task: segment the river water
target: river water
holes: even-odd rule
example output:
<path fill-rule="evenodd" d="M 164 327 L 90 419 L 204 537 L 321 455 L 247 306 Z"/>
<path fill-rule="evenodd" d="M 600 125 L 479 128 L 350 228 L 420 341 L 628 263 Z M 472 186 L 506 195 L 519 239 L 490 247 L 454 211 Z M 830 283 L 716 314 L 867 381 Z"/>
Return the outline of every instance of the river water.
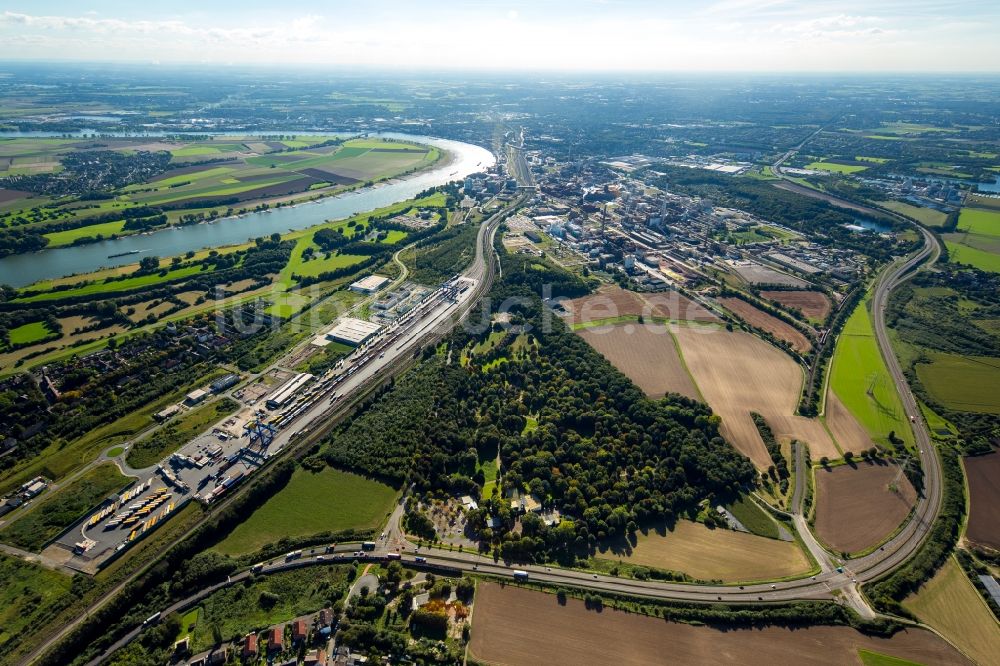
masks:
<path fill-rule="evenodd" d="M 0 283 L 21 287 L 41 280 L 94 271 L 100 268 L 134 263 L 144 256 L 175 256 L 186 252 L 241 243 L 257 237 L 307 228 L 332 219 L 340 219 L 409 199 L 420 192 L 486 169 L 494 164 L 495 158 L 489 150 L 468 143 L 425 136 L 391 133 L 373 135 L 431 145 L 448 152 L 450 159 L 443 160 L 440 166 L 405 177 L 293 207 L 275 208 L 265 212 L 247 214 L 241 217 L 221 219 L 210 223 L 171 227 L 162 230 L 84 245 L 49 249 L 33 253 L 9 256 L 0 259 Z M 331 132 L 286 132 L 290 135 L 343 135 L 345 133 Z M 42 136 L 42 133 L 5 133 L 0 136 Z M 133 253 L 115 258 L 109 254 Z"/>

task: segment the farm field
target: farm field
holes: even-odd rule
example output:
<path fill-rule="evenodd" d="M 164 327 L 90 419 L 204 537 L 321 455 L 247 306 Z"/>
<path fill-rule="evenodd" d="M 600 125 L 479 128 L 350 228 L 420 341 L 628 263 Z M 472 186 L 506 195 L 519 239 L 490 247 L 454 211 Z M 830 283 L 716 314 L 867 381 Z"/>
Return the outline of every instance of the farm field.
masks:
<path fill-rule="evenodd" d="M 861 165 L 850 165 L 831 162 L 817 161 L 806 165 L 805 168 L 815 170 L 832 172 L 846 175 L 866 170 L 868 167 Z"/>
<path fill-rule="evenodd" d="M 131 155 L 138 151 L 168 151 L 173 157 L 168 169 L 149 180 L 117 188 L 114 202 L 82 203 L 71 196 L 43 198 L 9 190 L 0 190 L 0 204 L 16 218 L 28 223 L 24 227 L 47 236 L 50 247 L 66 246 L 81 238 L 124 233 L 124 220 L 98 220 L 96 216 L 135 207 L 170 205 L 177 209 L 168 213 L 169 223 L 177 224 L 181 215 L 224 211 L 242 206 L 247 208 L 304 193 L 321 196 L 408 173 L 436 162 L 442 155 L 438 149 L 413 143 L 376 139 L 349 139 L 339 144 L 334 136 L 315 136 L 303 141 L 275 142 L 252 141 L 245 137 L 221 137 L 193 142 L 126 138 L 106 139 L 105 150 Z M 0 144 L 0 153 L 12 153 L 8 158 L 0 154 L 0 175 L 51 171 L 60 167 L 59 161 L 75 152 L 82 142 L 64 141 L 57 143 L 36 139 L 24 139 Z M 45 232 L 52 224 L 94 218 L 95 224 L 70 230 Z M 225 164 L 197 164 L 207 159 L 226 159 Z M 28 209 L 41 206 L 41 214 L 30 214 Z"/>
<path fill-rule="evenodd" d="M 358 475 L 330 468 L 315 474 L 300 468 L 296 470 L 288 484 L 248 517 L 214 548 L 218 551 L 230 555 L 250 554 L 263 546 L 285 537 L 292 538 L 351 529 L 358 530 L 375 530 L 390 511 L 397 491 L 389 486 Z"/>
<path fill-rule="evenodd" d="M 794 350 L 804 353 L 811 349 L 811 344 L 805 335 L 789 324 L 761 310 L 749 303 L 739 298 L 719 298 L 718 302 L 749 324 L 770 333 L 779 339 L 789 343 Z"/>
<path fill-rule="evenodd" d="M 121 474 L 113 463 L 105 463 L 95 467 L 68 484 L 53 491 L 48 491 L 27 508 L 27 512 L 8 525 L 0 532 L 4 542 L 32 551 L 40 551 L 45 544 L 87 513 L 103 499 L 124 487 L 130 478 Z"/>
<path fill-rule="evenodd" d="M 960 211 L 957 227 L 958 229 L 972 233 L 993 236 L 1000 236 L 1000 211 L 965 207 Z"/>
<path fill-rule="evenodd" d="M 698 392 L 679 355 L 676 342 L 666 326 L 654 324 L 618 324 L 580 329 L 576 332 L 626 375 L 650 397 L 660 397 L 672 391 L 698 400 Z"/>
<path fill-rule="evenodd" d="M 569 320 L 573 328 L 615 319 L 620 317 L 634 319 L 640 316 L 647 318 L 712 322 L 719 321 L 715 315 L 699 304 L 674 291 L 651 294 L 640 294 L 625 290 L 617 286 L 605 285 L 598 289 L 596 293 L 563 302 L 565 309 L 570 313 Z"/>
<path fill-rule="evenodd" d="M 879 201 L 878 204 L 884 208 L 888 209 L 917 220 L 923 224 L 933 227 L 939 227 L 943 226 L 948 217 L 946 213 L 928 207 L 918 206 L 898 201 Z"/>
<path fill-rule="evenodd" d="M 891 430 L 909 443 L 913 443 L 912 433 L 900 399 L 883 360 L 874 336 L 866 297 L 856 308 L 846 323 L 837 344 L 831 363 L 829 388 L 876 442 L 885 443 Z"/>
<path fill-rule="evenodd" d="M 637 532 L 637 545 L 627 554 L 606 550 L 597 554 L 595 558 L 616 561 L 621 560 L 632 564 L 685 573 L 697 579 L 736 582 L 776 579 L 808 572 L 811 564 L 796 543 L 720 528 L 710 529 L 701 524 L 686 520 L 678 520 L 672 531 L 651 530 Z"/>
<path fill-rule="evenodd" d="M 843 452 L 850 451 L 857 453 L 873 446 L 872 438 L 867 431 L 851 413 L 834 392 L 830 391 L 827 396 L 825 408 L 824 422 Z"/>
<path fill-rule="evenodd" d="M 997 509 L 1000 504 L 1000 453 L 994 452 L 983 456 L 967 457 L 962 459 L 966 474 L 969 491 L 969 514 L 965 537 L 969 542 L 1000 552 L 1000 513 Z"/>
<path fill-rule="evenodd" d="M 933 633 L 917 629 L 904 630 L 887 639 L 868 636 L 848 627 L 820 626 L 793 629 L 771 626 L 743 629 L 722 625 L 699 625 L 683 624 L 607 608 L 600 612 L 588 610 L 583 601 L 570 598 L 562 607 L 554 594 L 483 582 L 478 587 L 469 656 L 490 665 L 527 666 L 543 663 L 555 666 L 600 663 L 635 665 L 665 663 L 669 654 L 669 663 L 703 665 L 729 663 L 768 666 L 778 663 L 835 666 L 860 663 L 858 651 L 863 649 L 924 664 L 969 664 L 968 660 Z"/>
<path fill-rule="evenodd" d="M 30 303 L 90 295 L 126 291 L 150 286 L 164 282 L 181 279 L 202 272 L 203 267 L 199 265 L 192 265 L 170 270 L 161 276 L 159 272 L 153 272 L 124 279 L 110 282 L 93 282 L 76 287 L 59 291 L 46 291 L 28 296 L 19 297 L 14 301 L 21 303 Z"/>
<path fill-rule="evenodd" d="M 674 331 L 680 344 L 681 354 L 701 393 L 716 414 L 722 416 L 722 433 L 738 450 L 748 456 L 760 470 L 773 464 L 750 414 L 754 411 L 763 415 L 779 441 L 797 439 L 808 444 L 812 458 L 817 460 L 823 456 L 837 458 L 840 454 L 832 438 L 819 420 L 795 415 L 803 376 L 801 369 L 788 355 L 753 335 L 740 331 L 730 332 L 718 327 L 698 326 L 678 326 Z"/>
<path fill-rule="evenodd" d="M 834 551 L 856 553 L 878 545 L 902 523 L 915 503 L 916 495 L 915 490 L 905 476 L 899 473 L 899 467 L 893 464 L 881 465 L 859 462 L 856 467 L 841 465 L 825 469 L 817 466 L 814 471 L 816 493 L 815 532 L 822 541 Z"/>
<path fill-rule="evenodd" d="M 801 311 L 804 316 L 815 321 L 824 321 L 831 309 L 830 299 L 822 292 L 798 290 L 784 291 L 777 290 L 775 291 L 760 291 L 761 297 L 775 302 L 787 308 L 795 308 Z"/>
<path fill-rule="evenodd" d="M 977 237 L 970 234 L 945 234 L 944 244 L 948 249 L 948 260 L 956 264 L 968 264 L 983 271 L 989 271 L 995 273 L 1000 273 L 1000 254 L 995 254 L 970 245 Z M 988 238 L 995 240 L 992 236 Z"/>
<path fill-rule="evenodd" d="M 954 559 L 950 557 L 929 582 L 925 583 L 916 594 L 906 598 L 902 604 L 923 622 L 931 626 L 956 645 L 979 664 L 995 664 L 995 658 L 1000 652 L 1000 625 Z"/>
<path fill-rule="evenodd" d="M 955 410 L 994 414 L 1000 414 L 1000 358 L 989 357 L 964 356 L 935 352 L 926 352 L 932 360 L 930 364 L 921 363 L 916 366 L 918 376 L 921 382 L 935 399 L 944 405 Z"/>

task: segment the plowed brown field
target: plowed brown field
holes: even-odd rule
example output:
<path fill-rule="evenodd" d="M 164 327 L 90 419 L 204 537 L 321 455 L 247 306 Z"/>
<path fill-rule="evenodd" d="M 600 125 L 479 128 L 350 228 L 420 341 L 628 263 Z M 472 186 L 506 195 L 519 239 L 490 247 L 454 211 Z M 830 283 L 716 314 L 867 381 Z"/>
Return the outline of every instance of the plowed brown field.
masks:
<path fill-rule="evenodd" d="M 682 356 L 701 393 L 714 411 L 723 418 L 722 431 L 727 440 L 747 456 L 761 469 L 766 469 L 772 463 L 757 429 L 750 416 L 752 411 L 763 415 L 779 441 L 797 439 L 808 444 L 812 458 L 816 460 L 823 456 L 838 458 L 840 454 L 829 433 L 818 420 L 795 415 L 803 374 L 799 366 L 785 353 L 751 334 L 739 331 L 731 332 L 713 326 L 677 326 L 674 331 L 680 344 Z"/>
<path fill-rule="evenodd" d="M 792 348 L 799 352 L 808 352 L 811 348 L 811 344 L 807 337 L 791 325 L 761 310 L 744 300 L 737 298 L 728 297 L 717 299 L 721 304 L 746 322 L 755 327 L 770 333 L 777 338 L 790 344 Z"/>
<path fill-rule="evenodd" d="M 694 383 L 682 363 L 673 338 L 665 325 L 637 324 L 621 324 L 580 329 L 578 333 L 592 346 L 628 377 L 650 397 L 661 397 L 667 393 L 674 392 L 693 398 L 700 399 Z"/>
<path fill-rule="evenodd" d="M 804 290 L 776 291 L 760 291 L 761 297 L 775 302 L 786 307 L 798 308 L 806 317 L 820 321 L 824 320 L 831 310 L 831 303 L 827 296 L 821 292 Z"/>
<path fill-rule="evenodd" d="M 878 465 L 861 462 L 856 468 L 846 465 L 825 469 L 815 469 L 816 497 L 815 530 L 818 537 L 834 550 L 855 553 L 877 545 L 892 533 L 905 519 L 914 503 L 916 495 L 913 487 L 896 465 Z M 894 482 L 897 491 L 890 490 L 888 485 Z"/>
<path fill-rule="evenodd" d="M 966 537 L 970 541 L 976 544 L 1000 551 L 1000 487 L 1000 453 L 995 452 L 987 455 L 965 458 L 963 462 L 967 474 L 970 496 L 970 511 Z"/>
<path fill-rule="evenodd" d="M 491 583 L 481 583 L 477 589 L 470 650 L 473 659 L 488 664 L 511 666 L 605 664 L 637 665 L 669 663 L 699 665 L 738 664 L 772 666 L 776 664 L 801 664 L 837 666 L 860 663 L 857 650 L 864 649 L 923 664 L 967 664 L 971 663 L 943 640 L 928 631 L 913 629 L 902 630 L 889 638 L 872 638 L 846 626 L 825 626 L 790 629 L 772 626 L 750 629 L 706 625 L 695 626 L 609 609 L 599 612 L 587 610 L 582 600 L 570 599 L 562 607 L 554 595 Z"/>
<path fill-rule="evenodd" d="M 596 293 L 564 302 L 564 306 L 570 314 L 570 323 L 575 324 L 586 323 L 623 316 L 638 316 L 698 321 L 718 321 L 717 317 L 707 309 L 674 291 L 644 294 L 624 290 L 615 285 L 607 285 L 600 288 Z"/>
<path fill-rule="evenodd" d="M 825 413 L 826 424 L 836 441 L 844 452 L 851 451 L 857 454 L 873 445 L 870 435 L 844 405 L 831 389 L 827 394 Z"/>

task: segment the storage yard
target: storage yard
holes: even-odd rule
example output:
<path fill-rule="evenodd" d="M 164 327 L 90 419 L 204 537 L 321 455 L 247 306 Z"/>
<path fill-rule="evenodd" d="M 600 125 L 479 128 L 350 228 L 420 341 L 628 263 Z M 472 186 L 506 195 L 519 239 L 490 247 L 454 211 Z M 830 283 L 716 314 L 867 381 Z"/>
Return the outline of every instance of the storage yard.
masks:
<path fill-rule="evenodd" d="M 333 405 L 379 371 L 450 314 L 473 293 L 474 280 L 457 275 L 429 294 L 419 305 L 359 345 L 352 354 L 319 377 L 306 373 L 285 376 L 284 381 L 262 392 L 263 383 L 254 384 L 234 393 L 247 406 L 238 416 L 227 418 L 177 451 L 117 498 L 109 498 L 58 538 L 52 546 L 63 550 L 67 566 L 92 574 L 155 529 L 191 499 L 211 505 L 279 453 L 292 438 L 306 431 L 312 421 L 323 417 Z"/>

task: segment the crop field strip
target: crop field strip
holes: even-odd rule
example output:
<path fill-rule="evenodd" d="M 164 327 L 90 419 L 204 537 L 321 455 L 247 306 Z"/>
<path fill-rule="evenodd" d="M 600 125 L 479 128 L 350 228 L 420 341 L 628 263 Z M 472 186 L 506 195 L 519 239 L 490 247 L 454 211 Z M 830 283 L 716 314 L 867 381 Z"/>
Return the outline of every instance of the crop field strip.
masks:
<path fill-rule="evenodd" d="M 770 626 L 742 629 L 720 624 L 685 624 L 611 609 L 595 612 L 587 609 L 583 601 L 568 598 L 565 606 L 560 605 L 555 595 L 491 583 L 478 585 L 469 656 L 482 663 L 527 666 L 544 663 L 556 666 L 595 663 L 640 664 L 663 663 L 667 654 L 671 662 L 695 664 L 737 663 L 764 666 L 780 663 L 808 663 L 820 666 L 836 666 L 858 662 L 860 648 L 924 664 L 968 664 L 967 660 L 946 642 L 929 631 L 908 628 L 888 639 L 871 637 L 848 627 L 817 626 L 793 629 Z"/>
<path fill-rule="evenodd" d="M 671 531 L 651 529 L 638 533 L 636 545 L 627 553 L 613 550 L 599 551 L 596 557 L 664 570 L 681 572 L 699 580 L 720 580 L 731 583 L 769 580 L 804 574 L 810 570 L 810 564 L 797 543 L 721 528 L 710 529 L 702 524 L 679 519 Z"/>
<path fill-rule="evenodd" d="M 933 627 L 980 664 L 995 663 L 996 657 L 1000 652 L 1000 625 L 953 557 L 947 560 L 930 581 L 924 583 L 917 593 L 907 598 L 902 605 L 918 618 Z"/>

